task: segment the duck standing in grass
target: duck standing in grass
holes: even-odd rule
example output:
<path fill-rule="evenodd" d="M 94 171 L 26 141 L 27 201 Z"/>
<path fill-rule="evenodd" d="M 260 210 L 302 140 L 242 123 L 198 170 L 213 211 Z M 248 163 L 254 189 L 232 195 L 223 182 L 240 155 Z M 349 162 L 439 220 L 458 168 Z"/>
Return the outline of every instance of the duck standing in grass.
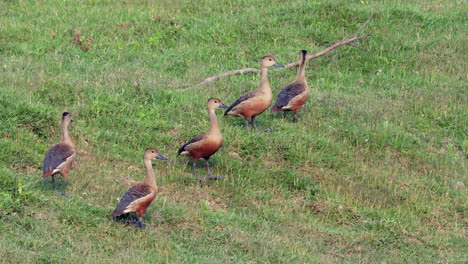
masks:
<path fill-rule="evenodd" d="M 216 109 L 223 108 L 227 108 L 226 104 L 223 104 L 221 100 L 217 98 L 210 98 L 208 101 L 208 110 L 210 117 L 210 128 L 208 132 L 199 135 L 193 138 L 189 141 L 180 147 L 178 151 L 178 155 L 186 155 L 190 156 L 193 160 L 193 175 L 197 178 L 196 171 L 196 165 L 197 161 L 201 158 L 205 159 L 205 161 L 207 172 L 207 177 L 201 177 L 196 179 L 200 180 L 217 179 L 223 178 L 220 176 L 212 176 L 209 166 L 209 158 L 215 153 L 216 153 L 223 143 L 223 139 L 215 112 Z"/>
<path fill-rule="evenodd" d="M 47 152 L 43 162 L 43 177 L 46 178 L 52 175 L 52 181 L 54 189 L 56 193 L 68 196 L 65 192 L 66 184 L 66 179 L 68 176 L 75 156 L 75 152 L 74 145 L 68 133 L 68 126 L 72 121 L 71 114 L 68 112 L 63 112 L 61 120 L 61 125 L 62 137 L 60 143 L 56 144 L 51 148 Z M 57 191 L 55 183 L 55 174 L 62 174 L 62 191 Z"/>
<path fill-rule="evenodd" d="M 144 154 L 144 162 L 146 169 L 146 175 L 143 180 L 130 188 L 121 198 L 117 206 L 111 215 L 117 220 L 123 218 L 128 220 L 130 224 L 138 228 L 143 228 L 142 218 L 146 210 L 155 198 L 158 192 L 158 190 L 151 161 L 157 159 L 168 160 L 160 154 L 156 148 L 147 148 Z M 138 219 L 131 218 L 130 213 L 135 213 L 138 215 Z"/>
<path fill-rule="evenodd" d="M 242 117 L 245 119 L 245 125 L 248 129 L 249 125 L 249 119 L 256 131 L 258 131 L 255 121 L 255 117 L 263 112 L 270 107 L 273 97 L 269 82 L 267 75 L 267 71 L 268 67 L 274 66 L 279 67 L 285 67 L 278 63 L 274 57 L 270 56 L 266 56 L 262 58 L 260 65 L 261 71 L 261 78 L 260 87 L 243 95 L 239 98 L 225 111 L 224 115 L 230 115 Z"/>
<path fill-rule="evenodd" d="M 293 111 L 294 115 L 294 121 L 297 122 L 298 120 L 298 114 L 300 110 L 303 105 L 307 100 L 309 95 L 309 88 L 305 76 L 305 66 L 307 61 L 306 57 L 307 51 L 303 49 L 300 54 L 300 64 L 297 75 L 295 81 L 282 89 L 278 95 L 276 102 L 271 111 L 275 113 L 280 110 L 285 111 Z"/>

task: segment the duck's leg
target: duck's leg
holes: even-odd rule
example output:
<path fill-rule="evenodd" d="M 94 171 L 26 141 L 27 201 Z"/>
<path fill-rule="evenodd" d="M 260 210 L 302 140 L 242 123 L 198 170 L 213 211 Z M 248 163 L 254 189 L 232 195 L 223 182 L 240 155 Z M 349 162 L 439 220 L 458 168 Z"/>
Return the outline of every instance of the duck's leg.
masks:
<path fill-rule="evenodd" d="M 286 111 L 282 111 L 283 117 L 283 119 L 286 119 L 287 118 L 287 114 Z"/>
<path fill-rule="evenodd" d="M 245 120 L 245 125 L 246 129 L 249 129 L 249 121 L 247 120 Z"/>
<path fill-rule="evenodd" d="M 208 158 L 205 162 L 207 173 L 207 175 L 209 178 L 212 177 L 211 171 L 210 170 Z"/>
<path fill-rule="evenodd" d="M 144 227 L 142 220 L 142 217 L 141 217 L 137 215 L 131 215 L 129 213 L 125 219 L 128 225 L 135 226 L 133 227 L 143 229 Z"/>
<path fill-rule="evenodd" d="M 211 171 L 209 165 L 209 163 L 208 158 L 205 162 L 207 172 L 207 176 L 203 177 L 196 178 L 199 179 L 197 180 L 203 181 L 211 179 L 221 179 L 224 177 L 220 176 L 212 176 Z"/>
<path fill-rule="evenodd" d="M 50 175 L 52 176 L 52 181 L 54 191 L 56 189 L 55 176 L 54 174 Z"/>
<path fill-rule="evenodd" d="M 252 117 L 251 120 L 253 126 L 257 132 L 259 131 L 256 125 L 255 121 L 255 117 Z"/>
<path fill-rule="evenodd" d="M 259 130 L 256 125 L 255 118 L 256 117 L 252 117 L 251 120 L 252 124 L 257 132 L 259 132 Z M 273 131 L 269 128 L 267 128 L 262 131 L 263 132 L 269 132 Z"/>
<path fill-rule="evenodd" d="M 65 191 L 66 187 L 67 183 L 66 185 L 66 181 L 65 177 L 62 177 L 62 191 L 60 191 L 54 188 L 55 189 L 54 191 L 55 193 L 69 197 L 72 195 L 66 193 Z"/>
<path fill-rule="evenodd" d="M 138 222 L 136 224 L 136 228 L 138 228 L 143 229 L 144 227 L 142 219 L 142 217 L 138 217 Z"/>
<path fill-rule="evenodd" d="M 298 121 L 298 114 L 296 113 L 294 113 L 294 122 L 297 123 Z"/>
<path fill-rule="evenodd" d="M 194 161 L 192 165 L 193 169 L 193 173 L 194 177 L 197 177 L 196 170 L 196 161 Z"/>
<path fill-rule="evenodd" d="M 62 193 L 64 196 L 71 197 L 71 195 L 65 192 L 65 191 L 67 184 L 65 177 L 64 176 L 62 183 L 62 187 L 63 193 Z"/>

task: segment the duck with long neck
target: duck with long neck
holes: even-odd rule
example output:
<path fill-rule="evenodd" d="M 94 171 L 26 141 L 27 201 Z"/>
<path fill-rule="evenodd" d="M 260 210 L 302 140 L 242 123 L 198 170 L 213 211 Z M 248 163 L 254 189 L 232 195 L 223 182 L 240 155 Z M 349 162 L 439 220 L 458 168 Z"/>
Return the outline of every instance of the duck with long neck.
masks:
<path fill-rule="evenodd" d="M 123 195 L 114 211 L 113 210 L 112 216 L 117 220 L 125 219 L 130 224 L 138 228 L 143 228 L 142 218 L 148 207 L 154 200 L 158 192 L 158 190 L 152 166 L 152 160 L 158 159 L 167 160 L 166 158 L 161 155 L 157 149 L 153 148 L 149 148 L 145 150 L 144 158 L 144 162 L 146 170 L 146 177 L 140 182 L 133 186 Z M 130 215 L 136 213 L 139 218 L 136 219 Z"/>
<path fill-rule="evenodd" d="M 305 76 L 305 68 L 307 61 L 306 57 L 307 51 L 302 50 L 300 54 L 300 65 L 296 76 L 296 80 L 292 83 L 282 89 L 278 95 L 275 105 L 272 108 L 272 112 L 275 113 L 280 110 L 285 111 L 292 111 L 294 114 L 294 121 L 297 122 L 298 120 L 298 114 L 304 104 L 307 100 L 310 92 L 307 83 Z"/>
<path fill-rule="evenodd" d="M 69 135 L 68 130 L 68 126 L 72 121 L 71 114 L 68 112 L 63 112 L 61 120 L 61 141 L 48 150 L 44 159 L 43 164 L 43 177 L 46 178 L 52 175 L 52 180 L 54 191 L 59 194 L 70 196 L 65 192 L 66 184 L 66 179 L 68 176 L 75 156 L 75 152 L 74 145 Z M 56 190 L 55 179 L 55 174 L 58 174 L 62 175 L 62 191 Z"/>
<path fill-rule="evenodd" d="M 231 115 L 245 118 L 245 125 L 247 129 L 249 126 L 249 119 L 256 131 L 258 131 L 255 120 L 256 116 L 262 113 L 271 105 L 273 97 L 267 73 L 269 67 L 275 66 L 278 67 L 285 67 L 278 63 L 274 57 L 266 56 L 262 58 L 260 65 L 261 79 L 259 88 L 253 91 L 248 92 L 240 97 L 225 111 L 224 115 Z"/>
<path fill-rule="evenodd" d="M 178 151 L 178 155 L 186 155 L 191 157 L 193 161 L 192 165 L 193 169 L 193 174 L 195 178 L 202 181 L 210 179 L 221 179 L 221 176 L 212 176 L 209 165 L 209 159 L 212 155 L 218 151 L 221 146 L 223 142 L 223 138 L 221 132 L 219 128 L 219 124 L 216 115 L 215 110 L 221 108 L 228 108 L 222 102 L 219 98 L 210 98 L 208 101 L 208 110 L 210 118 L 210 128 L 208 132 L 199 135 L 193 138 L 189 141 L 180 147 Z M 201 177 L 197 178 L 196 170 L 196 166 L 197 162 L 200 158 L 204 158 L 207 172 L 207 174 L 205 177 Z"/>

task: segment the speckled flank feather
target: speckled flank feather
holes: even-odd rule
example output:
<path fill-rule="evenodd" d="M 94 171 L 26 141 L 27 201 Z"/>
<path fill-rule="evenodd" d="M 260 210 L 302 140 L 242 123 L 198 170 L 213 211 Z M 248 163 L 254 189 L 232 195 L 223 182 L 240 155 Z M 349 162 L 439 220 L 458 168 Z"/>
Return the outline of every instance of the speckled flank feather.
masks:
<path fill-rule="evenodd" d="M 143 183 L 138 183 L 132 187 L 123 195 L 118 204 L 116 208 L 111 215 L 116 216 L 127 213 L 133 212 L 137 212 L 139 216 L 143 216 L 144 213 L 149 205 L 153 201 L 157 194 L 157 188 L 152 187 Z"/>

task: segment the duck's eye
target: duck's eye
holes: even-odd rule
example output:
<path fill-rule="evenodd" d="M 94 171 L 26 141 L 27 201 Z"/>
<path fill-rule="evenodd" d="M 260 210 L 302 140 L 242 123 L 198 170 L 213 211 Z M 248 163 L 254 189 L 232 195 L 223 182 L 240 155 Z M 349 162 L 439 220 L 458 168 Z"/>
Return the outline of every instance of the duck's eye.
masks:
<path fill-rule="evenodd" d="M 272 59 L 269 59 L 269 61 L 272 61 Z"/>
<path fill-rule="evenodd" d="M 154 151 L 150 151 L 153 153 L 154 153 Z"/>

